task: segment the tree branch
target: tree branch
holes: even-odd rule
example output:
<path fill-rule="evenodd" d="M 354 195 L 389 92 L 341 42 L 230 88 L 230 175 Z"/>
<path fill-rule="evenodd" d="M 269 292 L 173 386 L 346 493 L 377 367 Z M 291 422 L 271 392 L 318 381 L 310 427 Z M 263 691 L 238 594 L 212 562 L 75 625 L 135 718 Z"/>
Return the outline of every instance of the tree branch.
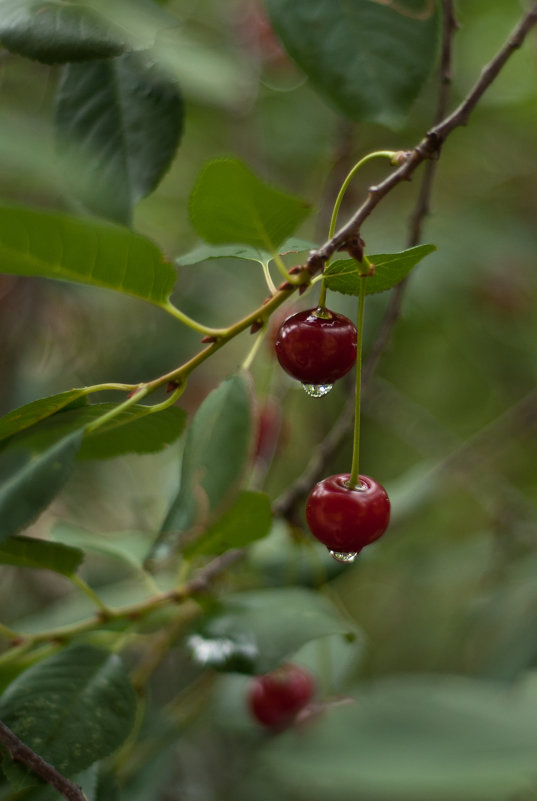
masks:
<path fill-rule="evenodd" d="M 458 24 L 455 18 L 454 0 L 442 0 L 442 15 L 443 19 L 440 76 L 437 107 L 434 122 L 436 126 L 446 117 L 452 78 L 453 37 L 458 28 Z M 408 284 L 407 278 L 394 288 L 384 315 L 379 332 L 366 362 L 363 373 L 363 385 L 368 385 L 389 342 L 392 331 L 400 316 L 403 298 Z M 421 240 L 423 223 L 430 210 L 430 201 L 439 159 L 429 159 L 426 164 L 416 204 L 410 217 L 407 247 L 416 246 Z"/>
<path fill-rule="evenodd" d="M 373 210 L 381 199 L 399 184 L 407 180 L 423 160 L 427 162 L 417 201 L 409 222 L 408 248 L 420 242 L 423 221 L 429 210 L 430 199 L 441 146 L 449 134 L 457 127 L 464 125 L 483 94 L 492 83 L 515 50 L 520 47 L 528 33 L 537 22 L 537 2 L 525 15 L 493 59 L 484 67 L 478 80 L 466 97 L 450 115 L 446 116 L 452 73 L 452 44 L 454 34 L 458 28 L 454 10 L 454 0 L 442 0 L 443 27 L 439 93 L 434 126 L 414 149 L 402 166 L 376 187 L 370 188 L 368 197 L 352 218 L 324 245 L 310 255 L 312 269 L 321 262 L 325 262 L 347 239 L 357 234 L 362 223 Z M 283 517 L 292 516 L 296 504 L 306 495 L 322 473 L 331 456 L 341 445 L 352 426 L 354 402 L 349 400 L 338 420 L 327 436 L 315 449 L 303 473 L 273 504 L 273 513 Z M 367 386 L 389 341 L 390 335 L 399 317 L 406 284 L 406 279 L 394 288 L 381 325 L 381 329 L 367 360 L 363 374 L 363 383 Z"/>
<path fill-rule="evenodd" d="M 48 784 L 52 786 L 69 801 L 87 801 L 86 796 L 78 786 L 64 776 L 55 768 L 19 739 L 4 723 L 0 721 L 0 742 L 5 745 L 12 759 L 23 764 Z"/>
<path fill-rule="evenodd" d="M 537 24 L 537 2 L 531 8 L 524 16 L 494 58 L 484 67 L 478 80 L 469 93 L 455 110 L 432 128 L 421 141 L 417 144 L 401 167 L 391 174 L 379 185 L 370 187 L 367 199 L 346 224 L 337 231 L 335 235 L 320 248 L 312 252 L 307 264 L 312 268 L 317 266 L 319 261 L 326 262 L 340 246 L 344 245 L 349 238 L 357 235 L 363 222 L 383 198 L 402 182 L 410 180 L 413 173 L 422 162 L 428 159 L 438 158 L 441 147 L 448 136 L 458 127 L 466 125 L 471 114 L 486 90 L 493 82 L 515 50 L 521 46 L 530 30 Z"/>

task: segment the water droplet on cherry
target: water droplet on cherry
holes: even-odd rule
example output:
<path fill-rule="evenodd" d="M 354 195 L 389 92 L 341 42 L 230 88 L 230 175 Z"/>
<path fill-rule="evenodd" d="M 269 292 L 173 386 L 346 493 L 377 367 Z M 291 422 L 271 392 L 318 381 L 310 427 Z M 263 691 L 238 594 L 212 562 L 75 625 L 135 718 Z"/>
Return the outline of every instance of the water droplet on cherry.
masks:
<path fill-rule="evenodd" d="M 309 384 L 303 383 L 302 386 L 305 392 L 310 396 L 315 398 L 319 398 L 324 396 L 330 392 L 333 386 L 332 384 Z"/>
<path fill-rule="evenodd" d="M 332 558 L 338 562 L 346 564 L 352 564 L 355 560 L 358 555 L 358 552 L 339 552 L 329 549 L 329 552 Z"/>

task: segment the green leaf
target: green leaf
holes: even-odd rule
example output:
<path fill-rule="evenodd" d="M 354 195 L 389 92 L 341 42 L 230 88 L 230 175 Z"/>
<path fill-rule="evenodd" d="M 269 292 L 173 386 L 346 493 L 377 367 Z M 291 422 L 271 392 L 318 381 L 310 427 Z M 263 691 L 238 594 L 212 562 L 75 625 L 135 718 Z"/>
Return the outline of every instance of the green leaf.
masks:
<path fill-rule="evenodd" d="M 82 431 L 75 431 L 57 442 L 43 453 L 36 456 L 25 448 L 10 448 L 0 454 L 0 477 L 5 479 L 0 486 L 0 541 L 7 539 L 32 523 L 48 505 L 63 486 L 70 474 L 74 460 L 82 440 Z"/>
<path fill-rule="evenodd" d="M 199 244 L 186 254 L 177 259 L 177 263 L 182 266 L 191 266 L 212 259 L 233 258 L 255 262 L 263 264 L 269 261 L 271 257 L 268 251 L 244 245 L 231 244 L 229 245 L 217 245 Z"/>
<path fill-rule="evenodd" d="M 376 122 L 392 127 L 400 126 L 435 64 L 439 37 L 439 17 L 435 0 L 401 0 L 397 3 L 363 0 L 341 3 L 330 0 L 265 0 L 275 30 L 291 56 L 306 74 L 315 88 L 343 114 L 354 120 Z"/>
<path fill-rule="evenodd" d="M 309 641 L 333 634 L 355 635 L 353 624 L 341 617 L 338 611 L 329 601 L 313 591 L 297 588 L 280 588 L 235 594 L 227 597 L 225 601 L 189 641 L 189 645 L 197 662 L 215 669 L 253 674 L 267 672 L 277 667 Z"/>
<path fill-rule="evenodd" d="M 20 536 L 7 539 L 0 543 L 0 564 L 12 565 L 31 568 L 48 569 L 66 576 L 72 576 L 84 559 L 84 552 L 77 548 L 69 547 L 65 545 L 27 537 Z"/>
<path fill-rule="evenodd" d="M 182 549 L 183 554 L 188 558 L 202 554 L 218 555 L 229 549 L 245 547 L 251 543 L 266 536 L 270 530 L 272 520 L 270 499 L 263 493 L 248 491 L 241 491 L 232 506 L 191 545 Z"/>
<path fill-rule="evenodd" d="M 87 389 L 74 389 L 62 393 L 33 401 L 10 412 L 0 419 L 0 441 L 12 436 L 44 419 L 69 406 L 86 404 Z"/>
<path fill-rule="evenodd" d="M 131 730 L 135 718 L 136 697 L 121 659 L 108 651 L 85 645 L 76 645 L 68 648 L 32 666 L 11 683 L 0 700 L 0 719 L 15 732 L 17 736 L 65 775 L 70 776 L 87 768 L 96 761 L 108 756 L 120 746 Z"/>
<path fill-rule="evenodd" d="M 211 161 L 202 170 L 193 189 L 190 201 L 190 216 L 195 230 L 203 239 L 212 244 L 242 244 L 274 254 L 283 242 L 292 235 L 309 213 L 310 209 L 304 201 L 265 184 L 241 161 L 229 158 Z"/>
<path fill-rule="evenodd" d="M 436 246 L 427 244 L 414 247 L 398 253 L 368 255 L 368 259 L 374 266 L 375 270 L 373 275 L 367 277 L 365 283 L 366 294 L 372 294 L 388 290 L 400 283 L 423 258 L 436 250 Z M 353 259 L 343 259 L 331 263 L 325 270 L 325 278 L 328 289 L 345 294 L 359 295 L 360 290 L 360 270 L 365 268 Z"/>
<path fill-rule="evenodd" d="M 141 454 L 157 452 L 173 442 L 181 435 L 185 425 L 186 413 L 178 407 L 172 407 L 155 413 L 151 413 L 151 406 L 137 404 L 125 409 L 95 431 L 84 435 L 84 439 L 77 455 L 77 459 L 103 459 L 116 457 L 128 453 L 137 453 Z M 72 432 L 82 429 L 117 407 L 112 403 L 87 405 L 59 412 L 26 430 L 6 442 L 5 449 L 16 447 L 24 447 L 36 453 L 41 453 L 53 446 L 56 441 Z"/>
<path fill-rule="evenodd" d="M 179 265 L 184 266 L 194 265 L 211 259 L 232 258 L 257 262 L 262 264 L 269 262 L 273 256 L 267 251 L 244 245 L 217 245 L 199 244 L 186 254 L 176 260 Z M 290 253 L 300 253 L 308 251 L 316 245 L 308 241 L 292 237 L 284 242 L 279 249 L 280 256 Z"/>
<path fill-rule="evenodd" d="M 112 220 L 130 224 L 133 206 L 156 187 L 171 163 L 181 136 L 183 125 L 183 102 L 176 83 L 162 74 L 147 54 L 127 53 L 118 58 L 66 65 L 57 93 L 55 122 L 58 150 L 66 165 L 79 163 L 79 169 L 69 174 L 69 191 L 78 197 L 89 209 Z"/>
<path fill-rule="evenodd" d="M 49 0 L 45 3 L 40 0 L 0 0 L 0 38 L 4 47 L 12 52 L 47 63 L 61 63 L 113 57 L 132 47 L 145 48 L 153 44 L 157 31 L 169 22 L 170 18 L 152 8 L 152 4 L 139 0 L 130 4 L 130 9 L 118 0 L 111 4 L 98 0 L 74 1 L 67 3 L 62 0 Z"/>
<path fill-rule="evenodd" d="M 170 509 L 162 528 L 164 532 L 181 532 L 189 530 L 193 525 L 206 525 L 212 516 L 228 502 L 236 490 L 245 471 L 250 453 L 253 423 L 252 416 L 252 395 L 249 377 L 244 373 L 239 373 L 228 379 L 208 395 L 198 410 L 187 432 L 183 456 L 180 490 Z"/>
<path fill-rule="evenodd" d="M 51 539 L 58 543 L 62 543 L 72 549 L 76 549 L 84 552 L 101 555 L 124 563 L 137 570 L 141 569 L 143 558 L 147 555 L 148 537 L 146 533 L 139 531 L 129 531 L 94 533 L 73 525 L 61 522 L 54 525 L 51 531 Z"/>
<path fill-rule="evenodd" d="M 158 412 L 151 412 L 151 406 L 136 405 L 126 409 L 100 428 L 85 437 L 78 455 L 79 459 L 107 459 L 130 453 L 146 454 L 159 451 L 176 441 L 183 432 L 186 420 L 186 412 L 178 407 L 173 406 Z M 97 418 L 113 408 L 113 404 L 100 404 L 97 406 L 88 406 L 82 411 L 82 415 L 87 412 L 88 420 Z"/>
<path fill-rule="evenodd" d="M 48 213 L 22 208 L 0 207 L 0 256 L 1 272 L 7 274 L 49 278 L 76 282 L 121 291 L 161 306 L 166 304 L 176 280 L 176 272 L 151 241 L 122 227 L 89 219 L 80 219 L 57 213 Z"/>
<path fill-rule="evenodd" d="M 266 770 L 276 772 L 283 785 L 281 797 L 294 797 L 294 791 L 315 801 L 329 797 L 335 801 L 350 801 L 357 798 L 387 801 L 503 801 L 521 795 L 535 780 L 535 742 L 537 735 L 537 703 L 536 678 L 516 687 L 490 683 L 476 679 L 438 675 L 433 676 L 405 676 L 369 684 L 359 690 L 355 703 L 327 708 L 307 731 L 286 734 L 274 739 L 264 753 Z"/>

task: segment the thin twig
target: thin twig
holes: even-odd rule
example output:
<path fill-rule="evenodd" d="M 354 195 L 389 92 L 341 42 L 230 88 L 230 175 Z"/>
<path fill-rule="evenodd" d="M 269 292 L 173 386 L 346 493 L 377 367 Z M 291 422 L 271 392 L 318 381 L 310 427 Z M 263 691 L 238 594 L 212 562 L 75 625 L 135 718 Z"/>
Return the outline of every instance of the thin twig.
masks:
<path fill-rule="evenodd" d="M 116 620 L 128 619 L 135 620 L 142 619 L 147 615 L 160 608 L 176 603 L 181 603 L 195 596 L 208 591 L 214 581 L 232 565 L 244 558 L 246 552 L 241 549 L 230 549 L 210 562 L 203 568 L 189 581 L 179 588 L 155 595 L 138 602 L 118 608 L 108 608 L 107 611 L 100 610 L 93 616 L 72 624 L 34 634 L 17 633 L 15 644 L 33 646 L 40 643 L 49 641 L 64 642 L 86 632 L 91 631 Z"/>
<path fill-rule="evenodd" d="M 534 3 L 531 9 L 526 13 L 497 54 L 483 69 L 479 79 L 469 93 L 454 111 L 431 129 L 410 153 L 403 165 L 376 186 L 370 187 L 367 199 L 346 224 L 340 228 L 338 232 L 320 248 L 312 252 L 308 261 L 309 271 L 318 269 L 319 262 L 323 263 L 329 259 L 337 249 L 359 233 L 362 224 L 381 200 L 399 184 L 410 179 L 417 167 L 424 161 L 428 159 L 438 158 L 441 147 L 449 135 L 458 127 L 466 125 L 470 116 L 484 93 L 493 82 L 513 53 L 521 46 L 530 30 L 537 24 L 537 3 Z"/>
<path fill-rule="evenodd" d="M 445 117 L 451 80 L 453 36 L 458 27 L 455 17 L 453 0 L 443 0 L 443 35 L 439 94 L 434 126 L 410 154 L 404 164 L 376 187 L 370 188 L 368 197 L 351 219 L 322 247 L 311 254 L 308 263 L 312 269 L 325 262 L 349 238 L 359 232 L 361 224 L 373 210 L 381 199 L 399 184 L 407 180 L 423 160 L 428 159 L 416 206 L 410 220 L 409 247 L 420 241 L 423 220 L 428 212 L 432 187 L 441 146 L 449 134 L 458 127 L 466 124 L 471 113 L 486 90 L 492 83 L 515 50 L 521 46 L 528 33 L 537 22 L 537 3 L 526 13 L 497 54 L 484 68 L 476 84 L 453 112 Z M 322 473 L 325 465 L 347 436 L 351 426 L 354 404 L 349 401 L 334 427 L 314 451 L 303 473 L 273 505 L 275 514 L 285 517 L 292 517 L 295 506 L 307 493 Z M 405 281 L 395 288 L 385 313 L 379 334 L 367 360 L 363 375 L 363 382 L 367 386 L 388 343 L 392 331 L 399 317 L 405 288 Z"/>
<path fill-rule="evenodd" d="M 443 26 L 442 31 L 442 48 L 437 108 L 434 120 L 435 125 L 439 125 L 446 115 L 448 106 L 452 77 L 453 37 L 458 28 L 454 8 L 454 0 L 443 0 L 442 5 Z M 393 330 L 401 314 L 402 302 L 408 283 L 408 278 L 397 285 L 392 292 L 377 336 L 365 364 L 363 374 L 363 385 L 367 386 L 376 370 L 381 357 L 388 345 Z M 421 241 L 424 218 L 429 214 L 431 196 L 438 163 L 438 159 L 431 159 L 426 162 L 417 200 L 409 220 L 409 230 L 406 247 L 416 246 Z"/>
<path fill-rule="evenodd" d="M 69 801 L 88 801 L 81 788 L 65 777 L 55 768 L 19 739 L 4 723 L 0 721 L 0 741 L 6 746 L 12 759 L 23 764 L 60 793 Z"/>

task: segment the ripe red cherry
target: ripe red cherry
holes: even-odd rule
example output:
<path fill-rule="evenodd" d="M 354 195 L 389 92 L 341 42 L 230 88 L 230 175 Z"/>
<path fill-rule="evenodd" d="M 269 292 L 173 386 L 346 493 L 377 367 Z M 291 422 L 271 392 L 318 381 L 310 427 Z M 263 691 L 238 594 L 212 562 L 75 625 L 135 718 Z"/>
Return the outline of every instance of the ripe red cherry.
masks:
<path fill-rule="evenodd" d="M 355 556 L 365 546 L 379 538 L 388 527 L 390 516 L 390 501 L 384 488 L 371 477 L 359 475 L 360 488 L 352 488 L 347 485 L 351 474 L 338 474 L 326 478 L 315 485 L 307 500 L 306 507 L 306 517 L 311 533 L 331 551 L 344 557 L 345 554 Z M 352 559 L 343 559 L 340 561 L 352 561 Z"/>
<path fill-rule="evenodd" d="M 329 385 L 346 374 L 355 365 L 357 348 L 357 331 L 351 320 L 345 316 L 322 308 L 300 311 L 283 322 L 276 335 L 275 350 L 279 363 L 288 374 L 305 384 L 320 385 Z"/>
<path fill-rule="evenodd" d="M 308 704 L 314 694 L 315 686 L 313 677 L 304 669 L 294 664 L 285 664 L 270 673 L 255 677 L 249 689 L 248 702 L 250 710 L 254 718 L 262 725 L 275 730 L 281 730 L 291 725 L 300 711 Z"/>

